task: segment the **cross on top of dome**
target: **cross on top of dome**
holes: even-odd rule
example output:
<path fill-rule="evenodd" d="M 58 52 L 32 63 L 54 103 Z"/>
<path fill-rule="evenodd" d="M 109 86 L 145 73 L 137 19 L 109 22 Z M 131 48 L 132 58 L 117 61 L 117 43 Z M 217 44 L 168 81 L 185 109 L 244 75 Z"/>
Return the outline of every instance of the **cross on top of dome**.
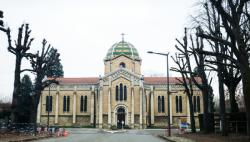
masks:
<path fill-rule="evenodd" d="M 124 42 L 124 35 L 126 34 L 122 33 L 121 32 L 122 38 L 122 42 Z"/>

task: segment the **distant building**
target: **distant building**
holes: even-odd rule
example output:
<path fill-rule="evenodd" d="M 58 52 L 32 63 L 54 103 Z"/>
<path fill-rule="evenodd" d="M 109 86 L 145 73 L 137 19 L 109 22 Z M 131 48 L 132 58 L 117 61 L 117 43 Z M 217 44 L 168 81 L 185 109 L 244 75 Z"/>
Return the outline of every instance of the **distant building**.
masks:
<path fill-rule="evenodd" d="M 167 97 L 167 81 L 166 77 L 144 77 L 141 73 L 141 59 L 136 48 L 130 43 L 123 40 L 114 44 L 108 51 L 104 60 L 105 69 L 104 70 L 105 75 L 101 77 L 66 78 L 58 78 L 60 85 L 52 85 L 44 90 L 41 96 L 38 109 L 37 122 L 43 125 L 47 125 L 48 113 L 49 110 L 49 117 L 50 125 L 69 126 L 80 126 L 78 127 L 90 126 L 96 124 L 96 127 L 103 128 L 108 128 L 112 126 L 121 127 L 122 124 L 132 128 L 144 128 L 148 126 L 161 127 L 165 127 L 167 124 L 167 106 L 168 102 Z M 170 77 L 170 91 L 174 92 L 170 95 L 170 115 L 171 123 L 177 126 L 181 120 L 189 122 L 189 103 L 183 87 L 179 84 L 175 77 Z M 194 98 L 193 96 L 196 123 L 198 126 L 198 120 L 197 115 L 203 112 L 203 103 L 201 93 L 197 88 L 194 88 Z"/>

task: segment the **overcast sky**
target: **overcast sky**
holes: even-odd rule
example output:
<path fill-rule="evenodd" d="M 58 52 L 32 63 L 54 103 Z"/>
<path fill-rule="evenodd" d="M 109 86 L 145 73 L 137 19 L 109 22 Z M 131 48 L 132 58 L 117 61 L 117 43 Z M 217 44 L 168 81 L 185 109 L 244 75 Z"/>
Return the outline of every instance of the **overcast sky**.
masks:
<path fill-rule="evenodd" d="M 11 28 L 13 41 L 17 36 L 17 28 L 23 23 L 29 23 L 32 30 L 31 34 L 35 39 L 31 47 L 33 52 L 40 49 L 42 39 L 46 38 L 48 42 L 58 49 L 61 54 L 62 63 L 64 68 L 65 77 L 97 77 L 104 74 L 104 65 L 103 60 L 109 48 L 115 43 L 121 41 L 121 33 L 125 33 L 125 40 L 133 44 L 137 49 L 142 60 L 142 74 L 149 76 L 156 74 L 161 75 L 166 75 L 166 61 L 165 57 L 145 53 L 150 50 L 160 52 L 169 52 L 173 55 L 176 51 L 174 47 L 176 43 L 174 38 L 183 38 L 183 28 L 189 24 L 191 12 L 193 14 L 196 0 L 0 0 L 0 9 L 4 11 L 4 18 L 5 24 Z M 0 33 L 0 96 L 6 96 L 11 97 L 13 89 L 13 83 L 15 59 L 13 55 L 6 50 L 7 44 L 5 33 Z M 28 68 L 29 64 L 24 62 L 23 68 Z M 173 63 L 170 59 L 170 68 Z M 171 71 L 170 75 L 175 76 Z"/>

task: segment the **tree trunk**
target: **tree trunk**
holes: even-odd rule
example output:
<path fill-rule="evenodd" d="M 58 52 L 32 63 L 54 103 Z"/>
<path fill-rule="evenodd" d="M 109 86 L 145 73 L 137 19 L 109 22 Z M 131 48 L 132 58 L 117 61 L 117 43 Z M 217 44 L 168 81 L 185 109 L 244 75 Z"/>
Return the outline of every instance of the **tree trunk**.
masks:
<path fill-rule="evenodd" d="M 15 123 L 19 122 L 18 121 L 19 112 L 17 110 L 19 102 L 18 97 L 20 95 L 21 89 L 21 80 L 20 82 L 21 65 L 22 57 L 19 56 L 21 55 L 16 54 L 16 62 L 15 66 L 14 83 L 14 87 L 12 101 L 12 107 L 11 105 L 12 110 L 11 114 L 12 118 L 12 122 Z"/>
<path fill-rule="evenodd" d="M 222 132 L 222 136 L 226 136 L 228 135 L 227 132 L 226 122 L 225 109 L 225 101 L 224 88 L 221 76 L 220 70 L 220 66 L 218 66 L 219 70 L 218 68 L 218 72 L 219 88 L 219 98 L 220 114 L 221 125 L 222 129 L 221 127 Z"/>
<path fill-rule="evenodd" d="M 40 99 L 40 95 L 35 94 L 35 95 L 32 96 L 31 109 L 31 111 L 30 120 L 34 127 L 33 126 L 34 130 L 34 134 L 36 134 L 37 126 L 37 110 Z"/>
<path fill-rule="evenodd" d="M 203 97 L 203 112 L 204 110 L 203 115 L 204 113 L 203 118 L 203 128 L 204 128 L 203 132 L 205 133 L 209 133 L 210 132 L 209 129 L 209 121 L 208 116 L 209 118 L 208 113 L 208 94 L 209 96 L 208 92 L 208 90 L 207 92 L 204 88 L 202 91 Z"/>
<path fill-rule="evenodd" d="M 244 99 L 246 111 L 247 121 L 247 134 L 250 140 L 250 71 L 248 70 L 244 70 L 244 72 L 242 72 L 242 77 L 243 87 Z"/>
<path fill-rule="evenodd" d="M 228 90 L 229 89 L 230 103 L 230 111 L 231 113 L 235 113 L 239 111 L 238 105 L 236 101 L 235 96 L 236 87 L 235 87 L 231 85 L 232 86 L 229 86 Z"/>
<path fill-rule="evenodd" d="M 194 115 L 193 104 L 192 100 L 192 96 L 188 96 L 189 104 L 190 115 L 191 127 L 191 131 L 192 133 L 196 133 L 196 129 Z"/>

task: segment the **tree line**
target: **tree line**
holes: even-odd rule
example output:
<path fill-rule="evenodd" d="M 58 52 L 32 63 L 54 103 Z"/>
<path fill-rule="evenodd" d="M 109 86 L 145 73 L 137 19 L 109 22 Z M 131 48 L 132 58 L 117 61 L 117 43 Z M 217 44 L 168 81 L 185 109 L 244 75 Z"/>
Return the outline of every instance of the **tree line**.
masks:
<path fill-rule="evenodd" d="M 35 131 L 36 129 L 36 123 L 37 109 L 40 97 L 42 90 L 48 86 L 53 83 L 58 83 L 56 80 L 57 77 L 63 77 L 64 73 L 63 71 L 63 67 L 61 63 L 60 54 L 57 49 L 48 44 L 46 39 L 42 40 L 42 48 L 35 53 L 30 52 L 34 38 L 31 37 L 31 30 L 28 24 L 23 24 L 18 28 L 18 32 L 16 40 L 12 41 L 13 39 L 11 33 L 10 27 L 5 27 L 2 19 L 0 19 L 0 31 L 6 34 L 7 38 L 8 48 L 7 46 L 7 51 L 15 56 L 14 86 L 12 98 L 11 111 L 11 123 L 20 123 L 29 122 L 35 124 Z M 23 69 L 21 67 L 24 59 L 29 61 L 31 67 Z M 33 74 L 35 79 L 33 84 L 28 74 L 24 75 L 22 79 L 21 78 L 23 72 L 29 72 Z M 0 18 L 3 18 L 3 13 L 4 12 L 0 11 Z M 50 79 L 45 79 L 47 77 Z"/>
<path fill-rule="evenodd" d="M 242 80 L 243 90 L 243 94 L 246 111 L 247 129 L 250 130 L 250 49 L 250 25 L 249 0 L 207 0 L 200 2 L 199 10 L 200 12 L 198 16 L 192 16 L 193 20 L 192 26 L 184 29 L 184 36 L 182 40 L 176 39 L 177 43 L 175 46 L 178 52 L 172 58 L 176 66 L 170 69 L 181 74 L 183 79 L 178 81 L 185 87 L 185 91 L 189 99 L 191 117 L 193 113 L 192 104 L 193 104 L 192 99 L 193 94 L 192 85 L 196 86 L 201 90 L 203 98 L 203 105 L 204 111 L 203 120 L 204 132 L 207 133 L 211 132 L 210 125 L 209 113 L 213 113 L 213 104 L 212 100 L 213 96 L 213 91 L 211 87 L 213 77 L 209 76 L 211 72 L 217 72 L 219 95 L 220 116 L 222 124 L 222 135 L 226 136 L 228 133 L 228 127 L 226 122 L 225 105 L 225 96 L 224 87 L 228 88 L 230 104 L 230 113 L 237 113 L 239 110 L 235 94 L 238 85 Z M 193 132 L 195 132 L 195 124 L 193 118 L 191 118 L 191 127 Z M 248 135 L 250 138 L 250 133 L 248 130 Z M 200 79 L 201 83 L 196 82 Z"/>

